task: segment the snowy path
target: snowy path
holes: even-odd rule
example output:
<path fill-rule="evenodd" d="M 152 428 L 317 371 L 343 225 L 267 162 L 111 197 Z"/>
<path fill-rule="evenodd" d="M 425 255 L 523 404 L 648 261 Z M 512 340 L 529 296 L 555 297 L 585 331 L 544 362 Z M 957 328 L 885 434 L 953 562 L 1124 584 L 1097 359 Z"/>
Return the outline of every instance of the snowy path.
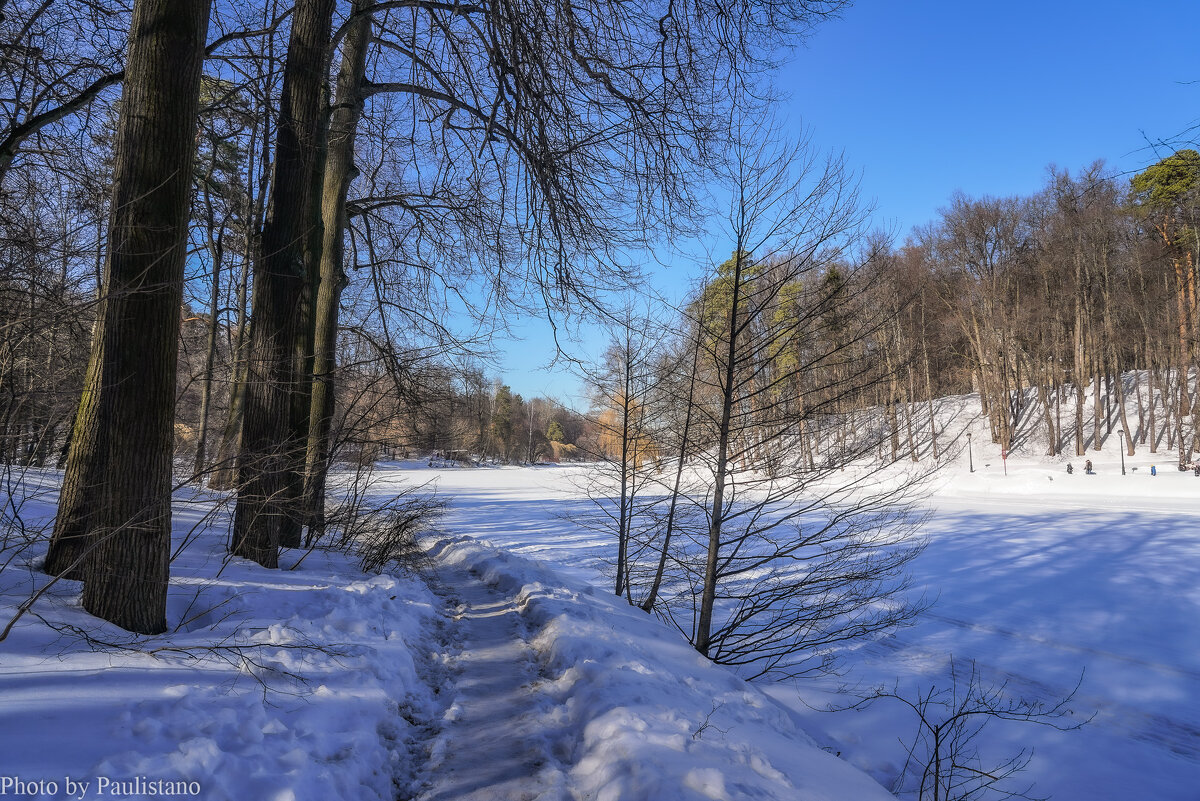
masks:
<path fill-rule="evenodd" d="M 565 799 L 564 775 L 551 753 L 546 734 L 551 701 L 536 691 L 539 671 L 526 626 L 514 597 L 486 585 L 477 575 L 462 566 L 442 564 L 437 577 L 453 613 L 450 628 L 455 653 L 446 661 L 449 705 L 442 718 L 442 730 L 432 748 L 429 767 L 430 784 L 420 801 L 483 801 L 493 799 Z"/>
<path fill-rule="evenodd" d="M 428 676 L 446 705 L 421 773 L 426 780 L 418 801 L 577 801 L 584 798 L 632 801 L 728 801 L 745 798 L 774 801 L 883 801 L 892 797 L 867 776 L 816 746 L 783 708 L 728 671 L 699 656 L 685 640 L 624 600 L 536 563 L 465 536 L 425 543 L 435 564 L 447 613 L 436 633 L 440 651 Z"/>

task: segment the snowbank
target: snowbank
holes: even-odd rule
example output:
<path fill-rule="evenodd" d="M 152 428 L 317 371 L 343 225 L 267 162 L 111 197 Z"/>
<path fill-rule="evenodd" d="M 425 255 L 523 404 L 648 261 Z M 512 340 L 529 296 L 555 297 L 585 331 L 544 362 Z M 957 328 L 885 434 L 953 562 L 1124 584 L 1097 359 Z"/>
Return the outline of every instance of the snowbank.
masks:
<path fill-rule="evenodd" d="M 756 688 L 699 656 L 675 631 L 611 595 L 545 567 L 470 539 L 429 541 L 426 545 L 437 559 L 469 569 L 504 594 L 515 596 L 532 638 L 544 678 L 536 690 L 553 700 L 558 724 L 547 732 L 551 749 L 565 765 L 574 797 L 608 801 L 642 801 L 757 798 L 784 801 L 867 801 L 893 798 L 869 777 L 821 749 L 797 727 L 787 711 Z"/>
<path fill-rule="evenodd" d="M 423 727 L 435 708 L 420 665 L 436 600 L 421 581 L 401 575 L 364 576 L 344 555 L 313 552 L 296 569 L 271 571 L 224 555 L 225 518 L 216 495 L 176 495 L 174 543 L 183 550 L 172 565 L 168 620 L 173 632 L 154 638 L 137 637 L 94 619 L 79 609 L 80 583 L 59 581 L 0 645 L 0 775 L 41 785 L 20 797 L 66 798 L 69 778 L 78 797 L 96 798 L 121 789 L 148 792 L 152 782 L 184 782 L 182 798 L 291 801 L 341 799 L 394 799 L 415 784 L 423 755 L 409 755 L 429 736 Z M 10 539 L 0 582 L 0 628 L 18 605 L 50 579 L 34 569 L 45 550 L 44 541 L 21 550 Z M 54 498 L 47 495 L 23 504 L 23 517 L 29 524 L 51 518 Z M 284 566 L 298 561 L 294 552 Z"/>

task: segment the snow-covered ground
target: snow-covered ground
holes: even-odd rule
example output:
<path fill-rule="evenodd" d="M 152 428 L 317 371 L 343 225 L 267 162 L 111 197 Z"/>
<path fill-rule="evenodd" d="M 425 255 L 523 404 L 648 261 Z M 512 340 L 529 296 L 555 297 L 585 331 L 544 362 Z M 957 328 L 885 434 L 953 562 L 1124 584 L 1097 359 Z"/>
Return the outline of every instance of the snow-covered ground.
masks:
<path fill-rule="evenodd" d="M 659 622 L 608 593 L 554 569 L 484 545 L 469 537 L 430 543 L 443 585 L 451 589 L 461 640 L 450 659 L 449 706 L 429 766 L 427 801 L 508 801 L 516 799 L 627 801 L 771 799 L 777 801 L 882 801 L 890 797 L 877 783 L 820 747 L 798 727 L 790 714 L 757 688 L 705 660 Z"/>
<path fill-rule="evenodd" d="M 1200 478 L 1175 468 L 1173 454 L 1127 456 L 1124 476 L 1114 436 L 1106 450 L 1049 462 L 1041 457 L 1009 456 L 1006 472 L 999 450 L 975 436 L 973 474 L 964 449 L 939 475 L 929 499 L 928 548 L 912 565 L 919 586 L 937 601 L 917 625 L 846 654 L 845 676 L 766 687 L 823 746 L 890 786 L 906 758 L 902 745 L 916 732 L 916 719 L 896 702 L 878 701 L 864 711 L 828 712 L 825 707 L 847 705 L 841 686 L 917 689 L 948 686 L 951 656 L 961 667 L 975 661 L 986 684 L 1004 684 L 1014 698 L 1055 701 L 1069 694 L 1083 676 L 1065 725 L 1095 715 L 1081 730 L 1065 732 L 1029 724 L 991 723 L 980 741 L 983 760 L 1001 761 L 1028 746 L 1034 758 L 1010 788 L 1036 783 L 1032 794 L 1068 801 L 1141 798 L 1180 801 L 1200 800 Z M 579 468 L 412 471 L 407 480 L 436 478 L 443 493 L 456 499 L 445 525 L 607 590 L 615 544 L 574 524 L 589 506 L 574 486 Z M 1083 463 L 1091 458 L 1096 474 L 1084 475 Z"/>
<path fill-rule="evenodd" d="M 178 499 L 175 535 L 188 543 L 173 564 L 171 635 L 138 641 L 88 618 L 78 608 L 78 585 L 62 581 L 40 599 L 0 645 L 0 778 L 55 781 L 63 799 L 66 779 L 90 782 L 87 797 L 97 797 L 98 780 L 195 781 L 204 799 L 602 799 L 614 801 L 763 798 L 868 801 L 889 796 L 855 766 L 886 786 L 896 777 L 917 722 L 896 702 L 878 701 L 863 711 L 822 711 L 847 700 L 838 687 L 899 686 L 904 692 L 946 684 L 951 656 L 1017 697 L 1055 701 L 1084 679 L 1070 707 L 1087 725 L 1074 733 L 1024 724 L 990 726 L 980 741 L 985 760 L 1033 747 L 1034 756 L 1022 779 L 1059 801 L 1200 799 L 1200 478 L 1175 470 L 1171 455 L 1127 457 L 1124 476 L 1115 446 L 1089 454 L 1097 474 L 1084 475 L 1082 458 L 1056 461 L 1018 455 L 1006 462 L 976 433 L 973 474 L 962 451 L 949 461 L 929 495 L 928 548 L 912 565 L 919 586 L 937 601 L 917 625 L 845 653 L 845 676 L 753 687 L 699 658 L 672 630 L 611 596 L 608 571 L 615 543 L 576 524 L 590 509 L 576 482 L 584 467 L 428 469 L 410 464 L 387 467 L 375 491 L 432 480 L 451 507 L 430 540 L 429 584 L 408 575 L 363 576 L 345 556 L 313 553 L 294 570 L 271 572 L 221 557 L 223 513 L 208 494 Z M 43 546 L 17 549 L 11 536 L 0 574 L 0 629 L 45 577 L 30 568 Z M 56 474 L 28 476 L 25 487 L 47 490 L 22 508 L 31 526 L 49 517 Z"/>
<path fill-rule="evenodd" d="M 158 637 L 137 637 L 87 616 L 79 607 L 79 582 L 54 583 L 0 644 L 0 797 L 83 798 L 164 796 L 222 799 L 391 799 L 422 784 L 419 755 L 440 707 L 424 677 L 430 667 L 440 604 L 424 583 L 406 576 L 362 575 L 346 556 L 313 552 L 294 570 L 266 571 L 242 560 L 223 561 L 226 514 L 212 495 L 179 493 L 174 507 L 175 546 L 181 551 L 172 564 L 168 622 L 174 631 Z M 45 551 L 44 542 L 22 549 L 10 529 L 0 580 L 0 630 L 16 615 L 16 607 L 49 580 L 30 565 Z M 21 493 L 42 489 L 19 507 L 26 526 L 49 521 L 60 475 L 26 475 Z"/>
<path fill-rule="evenodd" d="M 177 496 L 169 635 L 137 638 L 88 617 L 78 606 L 79 584 L 65 581 L 52 585 L 0 643 L 0 797 L 83 798 L 160 796 L 273 801 L 348 799 L 640 801 L 760 798 L 781 801 L 881 801 L 890 797 L 878 783 L 812 741 L 783 706 L 728 671 L 708 663 L 662 623 L 579 578 L 597 573 L 556 569 L 480 543 L 490 532 L 518 530 L 548 543 L 563 524 L 561 488 L 542 484 L 551 473 L 535 469 L 461 471 L 447 475 L 477 491 L 455 498 L 444 535 L 426 541 L 431 558 L 422 575 L 364 576 L 344 554 L 286 554 L 279 572 L 222 556 L 226 513 L 214 495 Z M 45 542 L 28 545 L 10 529 L 0 579 L 0 628 L 48 578 L 35 569 Z M 51 519 L 57 474 L 27 474 L 19 491 L 22 523 L 35 527 Z M 395 469 L 386 480 L 406 484 L 429 477 L 424 471 Z"/>

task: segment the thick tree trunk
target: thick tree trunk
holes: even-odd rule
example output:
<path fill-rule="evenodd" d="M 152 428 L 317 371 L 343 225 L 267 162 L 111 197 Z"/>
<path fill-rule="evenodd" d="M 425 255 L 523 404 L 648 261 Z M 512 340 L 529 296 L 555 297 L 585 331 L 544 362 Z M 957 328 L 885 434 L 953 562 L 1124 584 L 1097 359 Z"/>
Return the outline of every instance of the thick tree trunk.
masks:
<path fill-rule="evenodd" d="M 239 496 L 235 512 L 232 552 L 271 568 L 277 567 L 280 544 L 298 544 L 302 509 L 302 469 L 308 435 L 297 432 L 298 407 L 303 404 L 305 359 L 298 357 L 305 341 L 301 307 L 310 271 L 310 260 L 320 249 L 321 224 L 313 214 L 322 173 L 325 125 L 323 96 L 325 56 L 331 33 L 333 0 L 300 0 L 296 7 L 284 74 L 270 211 L 262 235 L 262 252 L 255 269 L 241 451 L 239 458 Z"/>
<path fill-rule="evenodd" d="M 346 203 L 350 184 L 357 174 L 354 164 L 354 140 L 363 105 L 361 89 L 365 74 L 366 53 L 371 34 L 372 18 L 365 13 L 370 0 L 355 0 L 353 11 L 363 15 L 356 18 L 344 41 L 341 66 L 338 73 L 335 102 L 329 125 L 328 152 L 322 198 L 323 235 L 324 239 L 320 263 L 320 276 L 315 308 L 313 376 L 307 446 L 305 498 L 310 541 L 324 534 L 325 489 L 331 445 L 330 441 L 334 411 L 336 352 L 340 295 L 346 283 L 344 238 L 347 226 Z"/>
<path fill-rule="evenodd" d="M 176 367 L 195 127 L 210 0 L 139 0 L 135 3 L 117 139 L 104 294 L 93 342 L 84 394 L 76 423 L 47 570 L 59 574 L 82 562 L 84 580 L 84 609 L 133 632 L 156 633 L 165 630 L 170 536 L 170 511 Z"/>

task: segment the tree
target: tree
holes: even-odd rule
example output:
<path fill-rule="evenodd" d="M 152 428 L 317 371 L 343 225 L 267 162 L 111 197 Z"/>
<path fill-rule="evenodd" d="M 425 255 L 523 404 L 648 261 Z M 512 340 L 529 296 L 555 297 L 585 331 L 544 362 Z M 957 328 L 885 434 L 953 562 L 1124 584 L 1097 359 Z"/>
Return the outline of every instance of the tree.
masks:
<path fill-rule="evenodd" d="M 692 0 L 663 14 L 617 2 L 583 13 L 571 3 L 467 6 L 432 2 L 359 4 L 331 38 L 331 1 L 298 3 L 285 73 L 272 217 L 264 228 L 261 269 L 256 269 L 251 353 L 240 469 L 242 477 L 234 534 L 235 552 L 273 565 L 279 541 L 295 542 L 302 517 L 296 514 L 298 443 L 326 412 L 310 408 L 310 380 L 315 358 L 308 301 L 322 292 L 315 267 L 322 223 L 312 212 L 321 166 L 318 53 L 349 39 L 364 15 L 375 14 L 379 27 L 371 40 L 373 73 L 352 89 L 376 115 L 378 167 L 359 197 L 347 200 L 344 223 L 359 224 L 382 321 L 389 325 L 387 310 L 398 310 L 406 326 L 429 326 L 442 341 L 452 339 L 437 315 L 422 308 L 439 295 L 463 298 L 463 285 L 488 286 L 487 296 L 466 301 L 477 317 L 492 317 L 495 308 L 541 307 L 551 316 L 575 306 L 599 306 L 604 291 L 628 284 L 631 276 L 613 254 L 694 220 L 693 180 L 707 162 L 717 135 L 715 122 L 732 104 L 732 95 L 710 91 L 721 76 L 750 75 L 790 37 L 842 8 L 843 0 L 796 0 L 763 9 L 754 4 L 732 9 L 709 0 Z M 308 461 L 315 496 L 321 470 L 318 431 Z M 408 295 L 415 285 L 425 290 L 419 302 Z M 353 137 L 354 120 L 337 121 Z"/>
<path fill-rule="evenodd" d="M 1190 461 L 1189 455 L 1198 449 L 1197 434 L 1200 430 L 1200 392 L 1191 391 L 1189 375 L 1194 367 L 1200 366 L 1200 351 L 1196 346 L 1200 330 L 1200 304 L 1197 300 L 1197 271 L 1200 267 L 1200 152 L 1185 148 L 1159 161 L 1131 179 L 1135 208 L 1157 236 L 1165 257 L 1172 266 L 1175 295 L 1175 321 L 1179 348 L 1175 362 L 1177 393 L 1176 426 L 1180 466 Z M 1190 415 L 1192 419 L 1192 441 L 1186 442 L 1183 421 Z"/>
<path fill-rule="evenodd" d="M 508 386 L 497 384 L 493 396 L 493 401 L 488 430 L 496 454 L 504 461 L 508 460 L 514 432 L 514 407 L 519 401 L 519 396 L 515 397 Z"/>
<path fill-rule="evenodd" d="M 247 96 L 250 109 L 250 124 L 241 167 L 246 195 L 243 201 L 244 219 L 240 220 L 238 237 L 241 241 L 240 267 L 233 300 L 233 318 L 226 329 L 232 367 L 225 420 L 209 479 L 209 487 L 220 490 L 232 490 L 237 484 L 237 464 L 248 379 L 249 303 L 251 272 L 260 259 L 261 235 L 272 185 L 275 131 L 272 115 L 277 114 L 283 61 L 280 51 L 286 46 L 286 38 L 278 32 L 282 22 L 290 17 L 291 9 L 280 11 L 281 0 L 271 0 L 256 7 L 236 8 L 239 17 L 228 22 L 230 29 L 222 36 L 240 44 L 240 49 L 232 49 L 209 62 L 221 74 L 237 78 L 236 89 Z M 261 35 L 241 38 L 235 32 L 249 29 Z"/>
<path fill-rule="evenodd" d="M 656 327 L 648 317 L 636 317 L 628 307 L 610 340 L 601 368 L 589 376 L 594 396 L 595 418 L 598 431 L 597 454 L 601 467 L 593 472 L 589 493 L 597 507 L 600 528 L 615 528 L 618 545 L 614 589 L 616 596 L 625 595 L 631 603 L 634 580 L 630 573 L 638 555 L 634 548 L 648 546 L 644 532 L 634 532 L 634 525 L 646 517 L 637 512 L 640 494 L 648 483 L 651 464 L 657 462 L 657 445 L 651 432 L 650 420 L 655 412 L 648 407 L 657 379 L 653 366 L 652 340 Z"/>
<path fill-rule="evenodd" d="M 46 565 L 47 572 L 84 576 L 83 605 L 89 612 L 135 632 L 156 633 L 165 630 L 168 571 L 176 353 L 182 295 L 184 257 L 200 80 L 210 0 L 139 0 L 135 3 L 117 141 L 105 286 L 83 396 L 75 424 L 54 534 Z"/>
<path fill-rule="evenodd" d="M 201 84 L 201 124 L 193 217 L 199 218 L 195 233 L 200 240 L 199 261 L 207 266 L 211 281 L 208 288 L 206 324 L 207 328 L 202 367 L 199 374 L 200 388 L 194 466 L 194 478 L 201 481 L 207 473 L 209 426 L 216 393 L 216 365 L 220 343 L 224 272 L 233 273 L 235 252 L 248 253 L 249 247 L 248 191 L 243 181 L 242 166 L 251 155 L 245 149 L 248 143 L 242 135 L 246 128 L 254 125 L 252 108 L 240 88 L 226 81 L 208 79 Z"/>
<path fill-rule="evenodd" d="M 1032 786 L 1019 790 L 1009 789 L 1010 780 L 1026 768 L 1032 758 L 1032 752 L 1025 748 L 1006 758 L 985 762 L 980 754 L 979 739 L 985 728 L 994 723 L 1026 723 L 1050 727 L 1063 731 L 1076 731 L 1092 719 L 1063 722 L 1074 714 L 1070 706 L 1083 679 L 1067 695 L 1053 702 L 1012 697 L 1006 683 L 985 684 L 977 664 L 972 660 L 968 674 L 962 675 L 951 657 L 949 687 L 929 686 L 910 697 L 895 689 L 879 688 L 851 708 L 862 708 L 879 699 L 899 700 L 917 718 L 917 730 L 911 742 L 906 746 L 907 758 L 892 790 L 902 798 L 911 798 L 915 801 L 970 801 L 986 799 L 1032 798 L 1028 794 Z"/>
<path fill-rule="evenodd" d="M 121 65 L 126 33 L 130 28 L 127 6 L 115 3 L 93 2 L 31 2 L 9 5 L 0 16 L 0 83 L 9 88 L 0 100 L 0 184 L 5 180 L 22 150 L 30 140 L 36 142 L 54 126 L 87 109 L 94 100 L 112 92 L 125 76 Z"/>
<path fill-rule="evenodd" d="M 730 201 L 728 232 L 734 248 L 731 257 L 715 269 L 690 306 L 681 327 L 695 332 L 688 347 L 672 363 L 693 366 L 693 389 L 668 393 L 676 400 L 688 396 L 690 410 L 655 413 L 673 420 L 686 419 L 691 444 L 676 453 L 694 459 L 681 486 L 679 467 L 657 480 L 671 489 L 664 497 L 685 502 L 686 512 L 662 515 L 678 529 L 665 580 L 653 564 L 640 571 L 658 594 L 657 611 L 684 631 L 700 653 L 720 663 L 740 666 L 749 675 L 798 675 L 830 666 L 830 645 L 900 625 L 918 612 L 922 604 L 906 599 L 905 565 L 920 551 L 919 543 L 906 540 L 915 522 L 900 491 L 868 491 L 863 478 L 839 479 L 838 467 L 873 452 L 878 437 L 849 410 L 861 407 L 886 375 L 872 343 L 890 318 L 876 291 L 880 280 L 869 254 L 856 264 L 849 258 L 863 223 L 851 180 L 838 160 L 820 160 L 801 144 L 779 145 L 767 127 L 736 128 L 725 177 Z M 837 427 L 845 428 L 815 468 L 802 455 L 811 440 Z"/>
<path fill-rule="evenodd" d="M 321 208 L 323 226 L 318 283 L 315 293 L 311 403 L 309 411 L 304 494 L 310 537 L 320 537 L 324 528 L 325 487 L 334 412 L 336 349 L 341 293 L 347 282 L 344 266 L 347 228 L 347 199 L 351 182 L 357 173 L 354 163 L 354 143 L 363 107 L 362 87 L 365 77 L 366 59 L 373 23 L 368 0 L 355 0 L 351 14 L 350 27 L 344 39 L 342 59 L 337 78 L 335 99 L 329 122 L 328 157 L 324 175 Z"/>
<path fill-rule="evenodd" d="M 943 210 L 943 219 L 934 244 L 934 251 L 943 268 L 957 275 L 947 304 L 957 316 L 964 336 L 968 342 L 984 413 L 989 416 L 993 441 L 1009 449 L 1023 408 L 1024 400 L 1018 381 L 1018 347 L 1014 316 L 1018 306 L 1011 301 L 1021 278 L 1022 259 L 1028 247 L 1029 235 L 1024 202 L 1018 198 L 994 198 L 970 199 L 960 193 L 954 196 L 948 209 Z"/>
<path fill-rule="evenodd" d="M 322 99 L 327 47 L 332 26 L 333 0 L 300 0 L 296 6 L 285 66 L 270 212 L 262 232 L 262 249 L 255 267 L 244 419 L 238 460 L 239 486 L 231 551 L 269 568 L 277 567 L 279 545 L 300 545 L 305 454 L 308 440 L 310 360 L 309 317 L 303 307 L 306 291 L 312 290 L 322 244 L 320 205 L 326 130 Z"/>

